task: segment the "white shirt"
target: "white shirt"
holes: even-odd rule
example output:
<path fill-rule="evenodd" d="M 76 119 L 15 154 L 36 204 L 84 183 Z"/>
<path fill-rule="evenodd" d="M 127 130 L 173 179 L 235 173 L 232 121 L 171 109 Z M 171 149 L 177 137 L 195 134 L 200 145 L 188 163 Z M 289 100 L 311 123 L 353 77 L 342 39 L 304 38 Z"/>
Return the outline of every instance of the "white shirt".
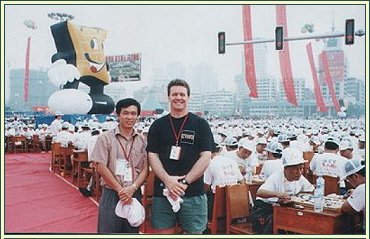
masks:
<path fill-rule="evenodd" d="M 92 152 L 95 146 L 97 140 L 99 136 L 100 135 L 96 135 L 92 136 L 89 140 L 87 150 L 88 155 L 88 159 L 89 159 Z"/>
<path fill-rule="evenodd" d="M 232 159 L 219 155 L 212 159 L 210 165 L 206 170 L 204 174 L 204 183 L 210 185 L 214 194 L 217 186 L 221 186 L 232 185 L 237 184 L 237 182 L 243 180 L 243 177 L 236 162 Z"/>
<path fill-rule="evenodd" d="M 282 160 L 280 159 L 277 159 L 273 160 L 266 160 L 262 167 L 260 174 L 261 176 L 262 174 L 265 180 L 271 175 L 276 172 L 278 172 L 283 171 L 284 167 L 283 168 Z"/>
<path fill-rule="evenodd" d="M 91 135 L 90 131 L 83 131 L 81 132 L 76 134 L 75 137 L 75 143 L 74 141 L 75 146 L 79 149 L 86 149 L 88 148 L 88 144 L 91 137 Z"/>
<path fill-rule="evenodd" d="M 54 137 L 55 136 L 56 136 L 59 131 L 60 131 L 62 127 L 62 123 L 61 120 L 57 119 L 56 119 L 51 123 L 50 127 L 50 131 Z"/>
<path fill-rule="evenodd" d="M 61 143 L 62 147 L 68 147 L 68 144 L 71 142 L 73 142 L 73 137 L 71 133 L 66 130 L 63 130 L 59 132 L 58 133 L 56 137 L 55 142 L 59 142 Z"/>
<path fill-rule="evenodd" d="M 230 158 L 234 160 L 239 165 L 241 165 L 245 167 L 246 168 L 251 167 L 249 168 L 254 168 L 259 165 L 257 156 L 253 153 L 247 158 L 245 159 L 240 158 L 237 154 L 237 150 L 233 151 L 231 151 L 224 154 L 224 157 Z"/>
<path fill-rule="evenodd" d="M 365 231 L 365 220 L 366 216 L 365 209 L 366 202 L 365 197 L 365 184 L 361 184 L 355 189 L 351 195 L 347 200 L 348 202 L 351 206 L 356 212 L 360 212 L 360 211 L 364 212 L 363 215 L 363 228 Z"/>
<path fill-rule="evenodd" d="M 347 161 L 347 159 L 337 154 L 325 152 L 326 153 L 320 154 L 315 154 L 311 162 L 310 163 L 310 168 L 312 172 L 317 175 L 325 175 L 335 177 L 340 177 L 344 176 L 344 165 Z"/>
<path fill-rule="evenodd" d="M 301 192 L 312 192 L 314 189 L 314 187 L 302 174 L 299 180 L 290 182 L 285 178 L 283 170 L 279 172 L 274 173 L 266 179 L 265 183 L 264 183 L 260 186 L 259 190 L 263 189 L 264 190 L 272 191 L 276 192 L 287 193 L 290 195 L 295 195 Z M 276 201 L 279 199 L 275 198 L 270 199 L 257 197 L 257 199 L 260 199 L 266 202 L 272 201 Z"/>

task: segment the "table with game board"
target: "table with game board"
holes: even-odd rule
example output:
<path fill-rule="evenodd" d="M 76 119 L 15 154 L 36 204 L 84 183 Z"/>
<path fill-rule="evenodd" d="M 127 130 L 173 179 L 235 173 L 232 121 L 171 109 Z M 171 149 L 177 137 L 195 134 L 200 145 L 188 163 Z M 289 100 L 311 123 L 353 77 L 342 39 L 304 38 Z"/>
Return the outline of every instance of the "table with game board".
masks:
<path fill-rule="evenodd" d="M 320 213 L 314 211 L 313 206 L 313 194 L 300 194 L 292 198 L 295 204 L 293 207 L 285 207 L 277 205 L 273 206 L 273 233 L 278 235 L 281 231 L 280 230 L 303 234 L 346 234 L 348 231 L 347 220 L 347 216 L 340 211 L 341 206 L 344 200 L 341 196 L 335 195 L 329 195 L 324 197 L 324 211 Z"/>

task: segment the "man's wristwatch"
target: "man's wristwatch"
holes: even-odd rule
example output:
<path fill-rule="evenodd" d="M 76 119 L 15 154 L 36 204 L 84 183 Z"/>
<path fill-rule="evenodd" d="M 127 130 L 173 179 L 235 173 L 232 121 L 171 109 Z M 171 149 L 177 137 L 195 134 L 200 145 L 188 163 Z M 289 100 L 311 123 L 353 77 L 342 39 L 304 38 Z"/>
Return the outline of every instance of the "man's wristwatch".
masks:
<path fill-rule="evenodd" d="M 186 185 L 189 186 L 190 184 L 185 178 L 180 181 L 181 183 Z"/>

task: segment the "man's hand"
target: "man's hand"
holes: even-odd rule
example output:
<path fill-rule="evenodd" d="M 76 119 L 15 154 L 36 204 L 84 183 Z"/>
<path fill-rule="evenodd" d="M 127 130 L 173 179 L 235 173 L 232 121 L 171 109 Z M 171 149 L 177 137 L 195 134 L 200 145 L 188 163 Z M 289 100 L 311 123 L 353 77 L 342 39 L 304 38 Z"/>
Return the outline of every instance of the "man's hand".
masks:
<path fill-rule="evenodd" d="M 181 180 L 185 178 L 185 174 L 184 176 L 169 176 L 164 183 L 165 183 L 166 188 L 169 190 L 171 196 L 171 194 L 173 194 L 181 197 L 182 196 L 184 195 L 186 190 L 188 186 L 179 182 Z"/>

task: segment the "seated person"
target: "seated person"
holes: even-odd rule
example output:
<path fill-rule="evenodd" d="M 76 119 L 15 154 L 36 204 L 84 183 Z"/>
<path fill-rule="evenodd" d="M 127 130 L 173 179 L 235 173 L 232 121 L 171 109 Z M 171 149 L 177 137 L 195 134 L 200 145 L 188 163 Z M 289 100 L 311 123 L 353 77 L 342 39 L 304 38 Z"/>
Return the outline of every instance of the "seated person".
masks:
<path fill-rule="evenodd" d="M 361 213 L 363 214 L 362 228 L 360 229 L 360 233 L 365 233 L 365 215 L 366 217 L 365 208 L 366 201 L 365 196 L 365 189 L 366 175 L 365 166 L 361 164 L 361 161 L 357 159 L 353 159 L 346 162 L 344 166 L 344 170 L 345 174 L 342 178 L 342 180 L 345 180 L 348 184 L 354 188 L 354 190 L 349 190 L 346 196 L 348 196 L 347 200 L 343 204 L 341 210 L 346 213 L 354 215 Z"/>
<path fill-rule="evenodd" d="M 288 148 L 283 151 L 282 158 L 282 162 L 284 167 L 283 171 L 278 171 L 274 173 L 266 179 L 265 183 L 261 185 L 257 192 L 257 196 L 255 204 L 252 210 L 252 220 L 253 228 L 257 233 L 266 234 L 272 234 L 272 203 L 276 202 L 285 203 L 290 202 L 291 196 L 303 192 L 311 192 L 314 190 L 314 186 L 302 175 L 303 164 L 307 161 L 303 159 L 303 153 L 299 150 L 295 148 Z M 259 220 L 262 216 L 265 220 Z M 260 211 L 263 210 L 263 213 Z"/>

